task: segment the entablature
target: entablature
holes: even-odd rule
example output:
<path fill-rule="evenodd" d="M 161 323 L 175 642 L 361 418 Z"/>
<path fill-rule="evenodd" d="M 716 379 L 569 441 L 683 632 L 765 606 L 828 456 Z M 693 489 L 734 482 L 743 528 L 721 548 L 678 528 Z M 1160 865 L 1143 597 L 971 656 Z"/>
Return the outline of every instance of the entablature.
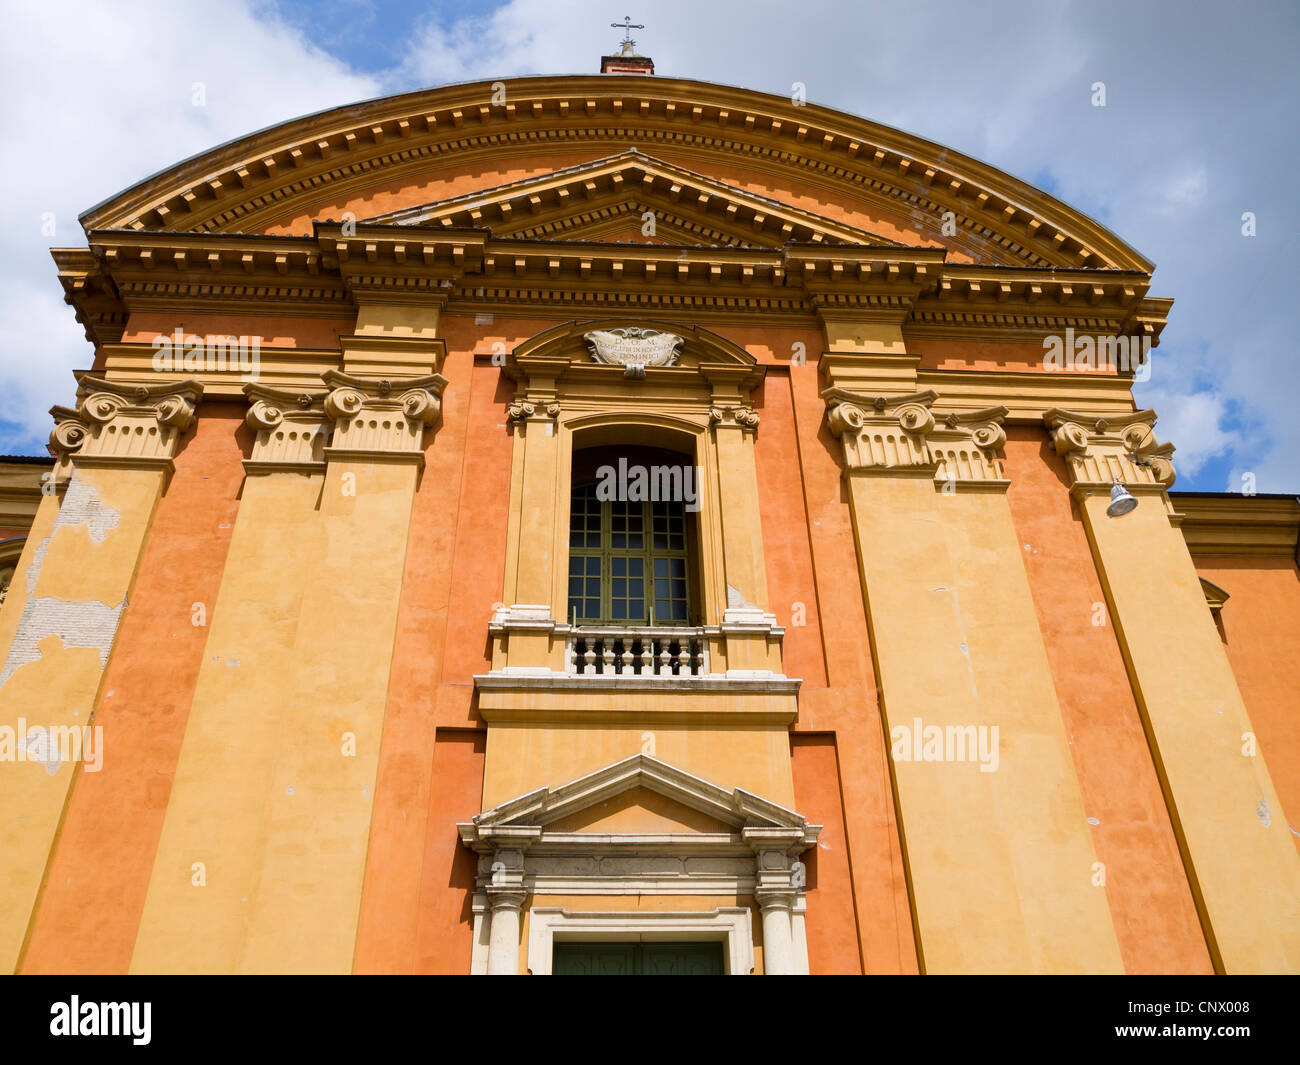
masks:
<path fill-rule="evenodd" d="M 663 313 L 729 321 L 763 320 L 770 317 L 896 322 L 911 335 L 1008 339 L 1042 338 L 1072 328 L 1079 334 L 1131 335 L 1155 345 L 1172 301 L 1147 298 L 1148 275 L 1127 271 L 1060 271 L 968 266 L 947 261 L 944 249 L 789 243 L 781 248 L 691 247 L 497 238 L 486 229 L 433 229 L 390 225 L 317 223 L 314 237 L 119 231 L 92 231 L 90 254 L 56 251 L 65 295 L 96 342 L 119 340 L 127 313 L 140 310 L 209 311 L 349 317 L 366 301 L 444 305 L 471 312 L 551 313 L 570 308 L 622 308 L 622 313 Z"/>

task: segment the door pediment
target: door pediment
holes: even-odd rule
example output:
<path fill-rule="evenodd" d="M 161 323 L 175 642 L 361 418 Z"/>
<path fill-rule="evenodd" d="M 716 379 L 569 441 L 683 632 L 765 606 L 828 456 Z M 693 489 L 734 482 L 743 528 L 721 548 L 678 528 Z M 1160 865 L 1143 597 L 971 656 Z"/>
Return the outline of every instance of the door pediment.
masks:
<path fill-rule="evenodd" d="M 820 829 L 798 813 L 739 788 L 727 790 L 646 755 L 635 755 L 559 787 L 538 789 L 479 814 L 469 823 L 457 825 L 463 842 L 480 850 L 476 844 L 498 845 L 505 840 L 516 840 L 525 847 L 550 837 L 598 830 L 607 835 L 627 835 L 608 822 L 656 819 L 664 826 L 653 834 L 684 832 L 738 838 L 780 836 L 801 849 L 814 843 Z M 640 835 L 644 830 L 634 828 L 630 835 Z"/>

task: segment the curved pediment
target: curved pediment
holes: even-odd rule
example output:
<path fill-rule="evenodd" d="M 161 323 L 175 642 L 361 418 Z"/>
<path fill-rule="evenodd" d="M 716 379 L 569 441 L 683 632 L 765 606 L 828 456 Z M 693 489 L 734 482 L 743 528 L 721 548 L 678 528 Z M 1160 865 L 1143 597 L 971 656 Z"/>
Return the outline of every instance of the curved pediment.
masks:
<path fill-rule="evenodd" d="M 776 191 L 786 208 L 817 214 L 891 242 L 944 245 L 959 259 L 986 265 L 1151 270 L 1151 263 L 1092 219 L 997 169 L 933 143 L 848 114 L 754 91 L 687 80 L 623 76 L 522 77 L 503 81 L 504 97 L 488 81 L 441 87 L 335 109 L 287 122 L 193 157 L 110 198 L 81 216 L 86 230 L 122 229 L 204 233 L 307 234 L 313 221 L 392 214 L 623 156 L 633 146 L 663 162 L 739 188 Z M 750 209 L 741 198 L 712 193 L 670 225 L 670 235 L 685 241 L 695 225 L 729 235 L 733 215 Z M 615 234 L 605 219 L 582 221 L 599 240 Z M 759 226 L 757 239 L 770 239 L 790 218 L 775 229 Z M 671 189 L 655 178 L 656 196 Z"/>
<path fill-rule="evenodd" d="M 727 377 L 743 389 L 750 389 L 762 379 L 763 371 L 753 354 L 722 336 L 702 327 L 638 318 L 613 318 L 607 319 L 568 322 L 540 333 L 521 344 L 507 356 L 504 372 L 513 379 L 521 380 L 538 373 L 554 375 L 566 371 L 567 365 L 580 367 L 607 366 L 615 375 L 623 370 L 611 360 L 599 357 L 594 337 L 614 334 L 643 333 L 679 338 L 681 343 L 675 346 L 668 365 L 695 371 L 712 378 Z"/>

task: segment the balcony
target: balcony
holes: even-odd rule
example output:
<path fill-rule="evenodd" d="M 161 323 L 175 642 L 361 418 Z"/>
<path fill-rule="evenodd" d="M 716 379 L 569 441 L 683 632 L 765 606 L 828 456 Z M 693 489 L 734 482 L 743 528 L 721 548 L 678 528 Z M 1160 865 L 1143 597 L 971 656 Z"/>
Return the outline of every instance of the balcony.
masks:
<path fill-rule="evenodd" d="M 608 627 L 584 626 L 570 629 L 565 639 L 565 675 L 582 677 L 613 676 L 666 680 L 709 675 L 708 631 L 703 627 Z"/>
<path fill-rule="evenodd" d="M 781 668 L 781 643 L 784 632 L 770 615 L 757 610 L 729 609 L 720 623 L 702 626 L 572 625 L 555 619 L 546 605 L 517 604 L 497 610 L 488 626 L 492 644 L 492 670 L 475 676 L 479 713 L 489 722 L 553 720 L 649 723 L 650 719 L 716 722 L 790 723 L 796 716 L 799 679 L 786 676 Z"/>

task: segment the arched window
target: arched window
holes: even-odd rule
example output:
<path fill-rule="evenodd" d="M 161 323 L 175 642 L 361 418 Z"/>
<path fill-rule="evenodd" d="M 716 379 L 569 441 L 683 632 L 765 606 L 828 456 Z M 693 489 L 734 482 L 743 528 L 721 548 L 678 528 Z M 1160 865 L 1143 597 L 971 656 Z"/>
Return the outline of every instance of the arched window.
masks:
<path fill-rule="evenodd" d="M 592 448 L 575 453 L 569 523 L 568 620 L 576 625 L 683 626 L 697 623 L 695 508 L 699 497 L 694 468 L 687 456 L 657 448 Z"/>

